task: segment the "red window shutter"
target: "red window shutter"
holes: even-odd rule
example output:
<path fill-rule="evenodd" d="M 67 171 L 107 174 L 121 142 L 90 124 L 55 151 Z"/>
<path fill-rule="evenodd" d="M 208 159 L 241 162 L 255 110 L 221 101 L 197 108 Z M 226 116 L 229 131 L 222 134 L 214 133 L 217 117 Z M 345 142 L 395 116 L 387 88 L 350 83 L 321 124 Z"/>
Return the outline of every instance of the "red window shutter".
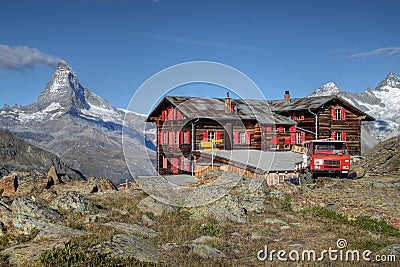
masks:
<path fill-rule="evenodd" d="M 291 139 L 289 138 L 285 138 L 285 145 L 290 145 L 291 141 Z"/>
<path fill-rule="evenodd" d="M 334 107 L 332 110 L 332 120 L 336 120 L 336 110 Z"/>
<path fill-rule="evenodd" d="M 163 158 L 163 168 L 168 168 L 168 159 L 164 157 Z"/>
<path fill-rule="evenodd" d="M 161 116 L 162 121 L 165 121 L 165 115 L 166 111 L 164 110 L 163 109 Z"/>
<path fill-rule="evenodd" d="M 346 110 L 344 108 L 340 111 L 342 111 L 342 120 L 346 120 Z"/>
<path fill-rule="evenodd" d="M 181 131 L 179 134 L 180 134 L 179 143 L 179 144 L 183 144 L 184 142 L 184 132 Z"/>
<path fill-rule="evenodd" d="M 184 159 L 185 159 L 182 155 L 180 158 L 180 169 L 182 170 L 186 169 L 185 168 L 184 162 L 185 164 Z"/>
<path fill-rule="evenodd" d="M 177 112 L 177 120 L 181 120 L 182 119 L 182 115 L 180 111 L 179 110 L 175 111 Z"/>
<path fill-rule="evenodd" d="M 295 132 L 290 134 L 290 138 L 291 144 L 296 144 L 296 133 Z"/>
<path fill-rule="evenodd" d="M 304 120 L 304 109 L 303 111 L 302 109 L 301 114 L 300 120 Z"/>
<path fill-rule="evenodd" d="M 301 141 L 302 143 L 306 141 L 306 133 L 302 131 L 301 134 Z"/>
<path fill-rule="evenodd" d="M 173 120 L 173 108 L 169 108 L 168 111 L 168 120 Z"/>
<path fill-rule="evenodd" d="M 250 144 L 251 136 L 250 132 L 246 132 L 246 144 L 250 145 L 248 144 Z"/>
<path fill-rule="evenodd" d="M 173 141 L 174 136 L 173 138 L 173 132 L 169 132 L 168 144 L 173 144 L 174 140 Z"/>
<path fill-rule="evenodd" d="M 187 131 L 188 138 L 187 139 L 187 144 L 190 144 L 191 142 L 191 137 L 190 139 L 191 134 L 190 131 Z"/>
<path fill-rule="evenodd" d="M 295 133 L 296 131 L 296 126 L 294 125 L 292 126 L 291 126 L 289 130 L 291 134 L 292 133 Z"/>
<path fill-rule="evenodd" d="M 342 135 L 342 140 L 345 141 L 347 140 L 347 136 L 346 132 L 343 132 Z"/>
<path fill-rule="evenodd" d="M 284 127 L 280 126 L 278 129 L 279 133 L 283 133 L 284 131 Z"/>
<path fill-rule="evenodd" d="M 239 142 L 239 133 L 238 132 L 234 132 L 234 144 L 238 144 Z"/>
<path fill-rule="evenodd" d="M 173 173 L 177 174 L 178 172 L 178 158 L 172 158 L 171 162 L 172 166 L 172 169 Z"/>
<path fill-rule="evenodd" d="M 267 133 L 271 133 L 272 131 L 272 127 L 271 126 L 267 126 Z"/>
<path fill-rule="evenodd" d="M 279 138 L 277 137 L 275 138 L 273 138 L 273 144 L 278 145 L 279 143 Z"/>
<path fill-rule="evenodd" d="M 295 120 L 296 120 L 296 112 L 294 111 L 292 111 L 292 119 Z"/>
<path fill-rule="evenodd" d="M 332 139 L 335 140 L 336 140 L 336 132 L 332 132 Z"/>
<path fill-rule="evenodd" d="M 208 131 L 204 131 L 203 138 L 203 139 L 208 140 Z"/>
<path fill-rule="evenodd" d="M 216 133 L 216 139 L 219 140 L 220 138 L 220 133 L 218 130 Z"/>
<path fill-rule="evenodd" d="M 163 144 L 163 133 L 161 132 L 159 132 L 158 140 L 159 144 Z"/>
<path fill-rule="evenodd" d="M 191 170 L 190 162 L 189 159 L 186 158 L 186 170 L 189 171 Z"/>

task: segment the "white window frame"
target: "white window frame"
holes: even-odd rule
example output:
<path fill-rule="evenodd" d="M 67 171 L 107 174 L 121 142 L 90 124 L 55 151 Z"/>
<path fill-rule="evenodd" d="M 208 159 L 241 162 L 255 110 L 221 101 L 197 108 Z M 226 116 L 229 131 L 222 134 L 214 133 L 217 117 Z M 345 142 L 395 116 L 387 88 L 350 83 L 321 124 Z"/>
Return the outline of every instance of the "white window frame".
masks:
<path fill-rule="evenodd" d="M 338 121 L 342 120 L 342 112 L 343 112 L 341 108 L 337 108 L 339 109 L 335 109 L 336 116 L 336 120 L 340 120 Z"/>
<path fill-rule="evenodd" d="M 301 144 L 302 143 L 302 139 L 301 132 L 296 132 L 296 144 Z"/>
<path fill-rule="evenodd" d="M 336 132 L 335 135 L 335 140 L 340 141 L 344 141 L 342 140 L 343 138 L 343 132 Z"/>

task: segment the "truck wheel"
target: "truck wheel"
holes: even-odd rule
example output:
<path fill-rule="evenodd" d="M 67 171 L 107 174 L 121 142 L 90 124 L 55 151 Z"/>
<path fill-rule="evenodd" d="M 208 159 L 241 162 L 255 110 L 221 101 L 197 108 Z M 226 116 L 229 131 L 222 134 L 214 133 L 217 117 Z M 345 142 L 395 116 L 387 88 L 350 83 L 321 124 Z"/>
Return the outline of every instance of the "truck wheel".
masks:
<path fill-rule="evenodd" d="M 313 178 L 313 174 L 309 171 L 306 171 L 305 174 L 305 180 L 307 184 L 310 184 L 314 182 Z"/>
<path fill-rule="evenodd" d="M 301 186 L 302 185 L 306 184 L 310 184 L 314 182 L 313 179 L 313 175 L 312 173 L 307 171 L 308 172 L 303 173 L 299 173 L 299 178 Z"/>

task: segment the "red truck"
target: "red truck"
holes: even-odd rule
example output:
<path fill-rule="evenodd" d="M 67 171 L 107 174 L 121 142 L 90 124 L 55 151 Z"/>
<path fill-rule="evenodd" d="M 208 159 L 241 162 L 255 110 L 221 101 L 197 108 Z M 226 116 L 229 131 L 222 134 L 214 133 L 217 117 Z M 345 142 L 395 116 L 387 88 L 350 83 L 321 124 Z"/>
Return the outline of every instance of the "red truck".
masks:
<path fill-rule="evenodd" d="M 317 177 L 324 176 L 330 176 L 346 178 L 350 169 L 350 156 L 348 152 L 347 143 L 344 141 L 322 140 L 312 140 L 304 143 L 305 150 L 305 154 L 303 154 L 303 161 L 296 164 L 296 171 L 298 171 L 301 183 L 312 183 Z"/>

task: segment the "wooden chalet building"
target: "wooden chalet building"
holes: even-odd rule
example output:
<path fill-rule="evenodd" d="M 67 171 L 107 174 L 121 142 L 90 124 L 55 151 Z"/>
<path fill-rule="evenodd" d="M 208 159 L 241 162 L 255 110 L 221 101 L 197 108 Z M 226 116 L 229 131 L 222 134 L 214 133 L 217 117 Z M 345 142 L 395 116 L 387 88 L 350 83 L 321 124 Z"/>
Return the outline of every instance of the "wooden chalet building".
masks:
<path fill-rule="evenodd" d="M 338 96 L 329 96 L 291 99 L 287 90 L 283 100 L 257 100 L 231 99 L 228 94 L 226 98 L 206 98 L 171 96 L 165 97 L 148 116 L 147 121 L 156 123 L 157 131 L 157 168 L 160 175 L 170 174 L 187 173 L 191 171 L 191 156 L 193 151 L 209 149 L 211 143 L 216 140 L 214 150 L 235 150 L 244 149 L 268 151 L 289 151 L 292 145 L 300 144 L 308 140 L 328 138 L 347 141 L 352 154 L 357 155 L 361 154 L 361 121 L 370 121 L 375 119 L 356 108 Z"/>

